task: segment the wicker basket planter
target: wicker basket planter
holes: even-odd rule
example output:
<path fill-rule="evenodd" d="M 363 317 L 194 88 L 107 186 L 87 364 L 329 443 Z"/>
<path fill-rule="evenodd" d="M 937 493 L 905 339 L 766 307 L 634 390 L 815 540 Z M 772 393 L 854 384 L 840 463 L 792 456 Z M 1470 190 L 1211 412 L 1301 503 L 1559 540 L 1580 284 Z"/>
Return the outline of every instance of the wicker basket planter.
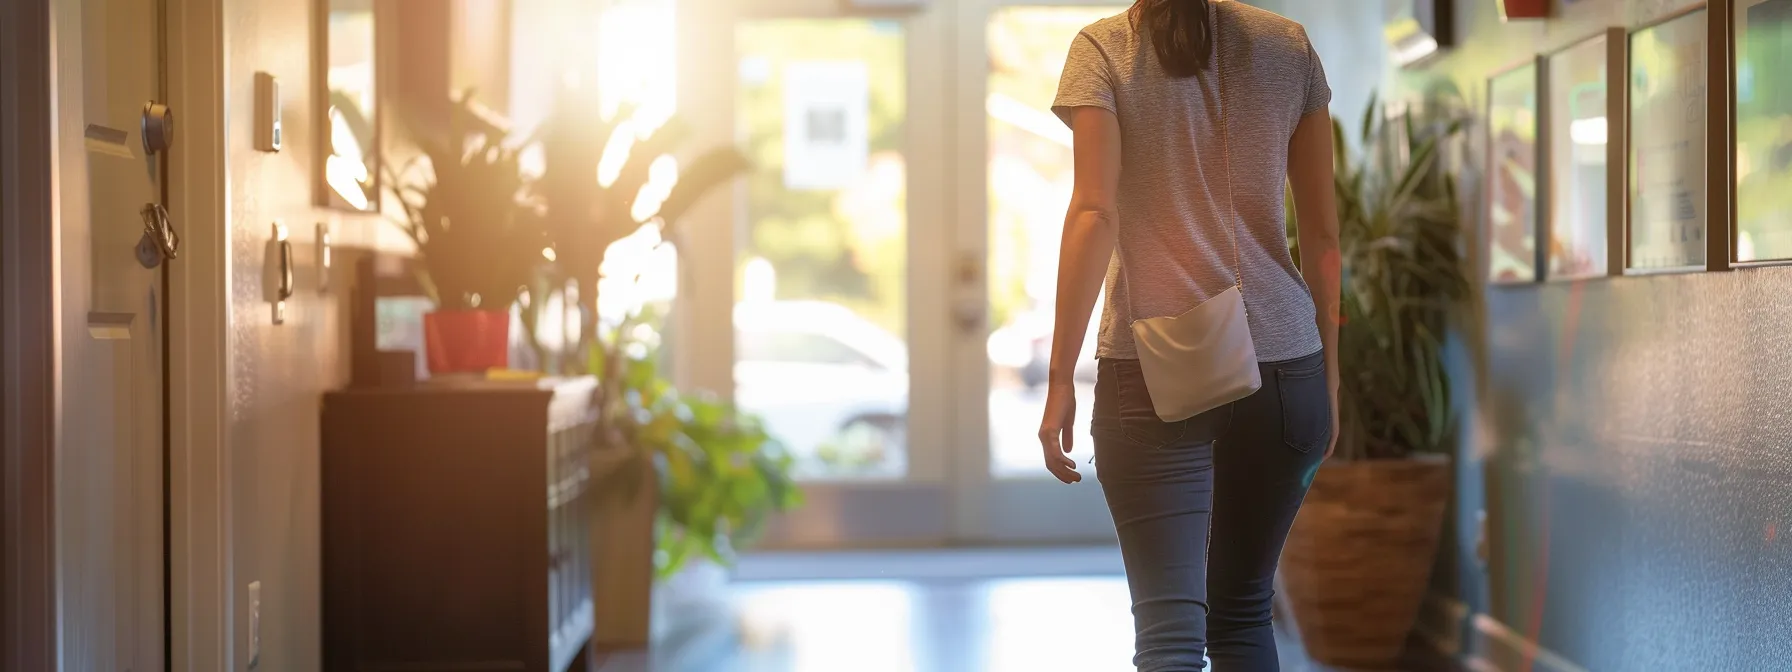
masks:
<path fill-rule="evenodd" d="M 1399 660 L 1427 589 L 1451 485 L 1449 463 L 1439 455 L 1395 460 L 1333 461 L 1320 469 L 1290 534 L 1281 559 L 1280 572 L 1288 608 L 1309 655 L 1314 661 L 1333 666 L 1380 667 Z"/>

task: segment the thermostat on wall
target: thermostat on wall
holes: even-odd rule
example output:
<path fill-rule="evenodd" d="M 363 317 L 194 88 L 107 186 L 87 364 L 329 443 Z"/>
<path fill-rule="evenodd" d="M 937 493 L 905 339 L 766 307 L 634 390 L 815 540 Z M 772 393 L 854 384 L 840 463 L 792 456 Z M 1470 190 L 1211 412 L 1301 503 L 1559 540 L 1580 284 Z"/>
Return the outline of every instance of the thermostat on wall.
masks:
<path fill-rule="evenodd" d="M 280 98 L 278 81 L 271 75 L 265 72 L 257 72 L 255 76 L 255 147 L 259 150 L 267 152 L 280 152 L 282 145 L 282 131 Z"/>

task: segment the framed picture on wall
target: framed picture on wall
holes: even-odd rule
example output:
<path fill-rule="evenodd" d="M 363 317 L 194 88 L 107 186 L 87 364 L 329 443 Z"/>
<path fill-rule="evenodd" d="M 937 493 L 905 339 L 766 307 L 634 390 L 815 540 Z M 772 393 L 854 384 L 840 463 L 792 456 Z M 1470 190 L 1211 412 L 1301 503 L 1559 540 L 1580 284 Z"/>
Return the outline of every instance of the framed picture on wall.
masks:
<path fill-rule="evenodd" d="M 1792 61 L 1792 0 L 1738 0 L 1736 7 L 1736 80 L 1735 173 L 1737 180 L 1735 262 L 1792 261 L 1792 78 L 1784 71 Z"/>
<path fill-rule="evenodd" d="M 1615 226 L 1621 227 L 1623 188 L 1612 179 L 1612 166 L 1621 166 L 1624 110 L 1620 105 L 1622 97 L 1613 95 L 1611 83 L 1625 80 L 1621 66 L 1626 37 L 1623 29 L 1611 29 L 1549 55 L 1545 79 L 1548 91 L 1546 117 L 1548 179 L 1544 249 L 1544 275 L 1549 281 L 1605 276 L 1614 269 L 1608 262 L 1608 244 Z M 1621 69 L 1612 73 L 1614 63 Z"/>
<path fill-rule="evenodd" d="M 1535 60 L 1495 75 L 1488 82 L 1488 158 L 1485 220 L 1487 224 L 1489 281 L 1501 284 L 1533 282 L 1538 278 L 1536 239 L 1539 219 L 1538 100 L 1540 68 Z"/>
<path fill-rule="evenodd" d="M 1628 272 L 1647 272 L 1703 270 L 1706 259 L 1706 166 L 1707 12 L 1699 8 L 1630 34 L 1628 178 Z"/>

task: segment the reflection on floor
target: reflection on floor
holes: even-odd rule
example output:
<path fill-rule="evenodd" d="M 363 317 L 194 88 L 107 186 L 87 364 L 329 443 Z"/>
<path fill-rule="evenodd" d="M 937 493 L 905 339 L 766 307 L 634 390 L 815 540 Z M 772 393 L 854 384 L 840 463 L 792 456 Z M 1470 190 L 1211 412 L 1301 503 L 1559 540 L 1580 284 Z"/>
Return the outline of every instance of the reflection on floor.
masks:
<path fill-rule="evenodd" d="M 603 672 L 1034 672 L 1042 671 L 1129 672 L 1132 638 L 1128 596 L 1116 550 L 1078 549 L 779 555 L 748 558 L 729 580 L 718 575 L 689 577 L 655 597 L 664 608 L 653 652 L 611 655 L 598 667 Z M 1283 637 L 1283 670 L 1321 672 L 1300 654 L 1298 643 Z M 1401 669 L 1436 669 L 1412 664 Z"/>

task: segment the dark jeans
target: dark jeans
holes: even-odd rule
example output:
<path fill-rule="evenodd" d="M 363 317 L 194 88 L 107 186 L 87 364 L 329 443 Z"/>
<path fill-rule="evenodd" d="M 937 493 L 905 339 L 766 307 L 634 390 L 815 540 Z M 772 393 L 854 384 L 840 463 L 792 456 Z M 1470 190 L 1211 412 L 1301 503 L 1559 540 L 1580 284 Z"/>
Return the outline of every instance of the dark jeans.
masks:
<path fill-rule="evenodd" d="M 1219 672 L 1277 671 L 1279 666 L 1271 621 L 1274 576 L 1284 540 L 1321 461 L 1331 433 L 1331 411 L 1322 353 L 1291 361 L 1261 365 L 1263 387 L 1252 396 L 1184 421 L 1166 424 L 1156 417 L 1137 360 L 1101 360 L 1092 426 L 1098 477 L 1117 529 L 1132 600 L 1136 635 L 1134 665 L 1142 672 L 1201 670 L 1207 647 Z"/>

